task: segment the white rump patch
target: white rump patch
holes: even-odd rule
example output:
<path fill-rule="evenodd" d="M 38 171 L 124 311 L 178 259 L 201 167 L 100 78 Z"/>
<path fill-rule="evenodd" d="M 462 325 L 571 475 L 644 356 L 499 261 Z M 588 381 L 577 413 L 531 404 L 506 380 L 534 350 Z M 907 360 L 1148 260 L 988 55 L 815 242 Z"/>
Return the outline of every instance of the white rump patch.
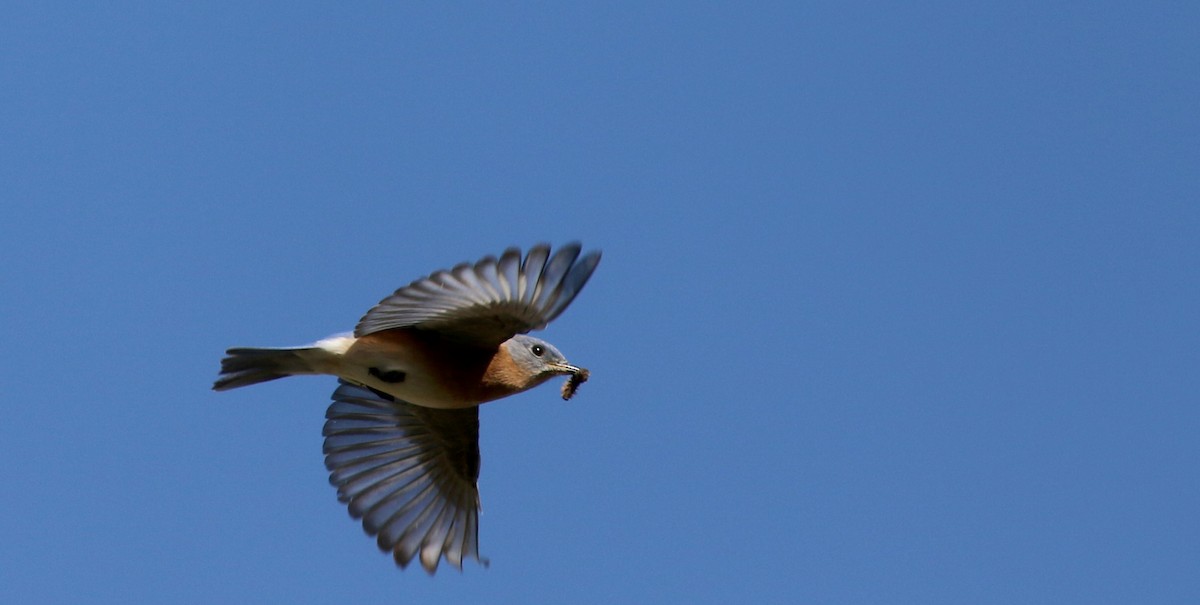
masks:
<path fill-rule="evenodd" d="M 344 355 L 349 348 L 358 340 L 350 333 L 342 333 L 326 338 L 314 343 L 313 347 L 322 349 L 339 356 Z"/>

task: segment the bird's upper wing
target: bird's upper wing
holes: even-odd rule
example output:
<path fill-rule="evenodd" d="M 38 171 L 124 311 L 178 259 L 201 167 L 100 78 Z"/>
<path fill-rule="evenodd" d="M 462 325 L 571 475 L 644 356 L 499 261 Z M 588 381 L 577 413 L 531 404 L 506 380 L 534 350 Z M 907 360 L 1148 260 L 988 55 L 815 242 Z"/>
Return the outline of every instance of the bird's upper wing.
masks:
<path fill-rule="evenodd" d="M 333 394 L 333 402 L 326 413 L 324 452 L 331 483 L 337 488 L 339 500 L 348 504 L 350 516 L 361 520 L 366 533 L 376 537 L 380 549 L 392 553 L 397 564 L 404 568 L 418 555 L 423 569 L 433 575 L 442 557 L 461 570 L 463 557 L 472 557 L 486 565 L 478 553 L 479 494 L 476 486 L 480 464 L 478 445 L 478 407 L 449 410 L 424 408 L 391 398 L 374 391 L 343 382 Z"/>
<path fill-rule="evenodd" d="M 581 247 L 577 242 L 559 248 L 551 257 L 549 245 L 536 245 L 522 258 L 520 249 L 508 248 L 499 258 L 488 256 L 474 264 L 462 263 L 447 271 L 439 271 L 401 288 L 366 313 L 355 329 L 355 337 L 389 329 L 407 327 L 436 330 L 450 337 L 485 346 L 494 346 L 517 334 L 543 328 L 565 310 L 591 276 L 600 259 L 600 251 L 592 251 L 580 257 Z"/>

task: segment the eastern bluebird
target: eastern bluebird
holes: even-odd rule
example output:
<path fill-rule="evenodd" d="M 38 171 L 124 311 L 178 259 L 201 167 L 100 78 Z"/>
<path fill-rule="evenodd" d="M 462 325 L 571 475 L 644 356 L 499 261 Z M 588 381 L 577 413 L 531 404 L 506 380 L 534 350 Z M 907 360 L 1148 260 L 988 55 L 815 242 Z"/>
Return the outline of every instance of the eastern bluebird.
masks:
<path fill-rule="evenodd" d="M 221 391 L 299 374 L 332 374 L 339 378 L 323 431 L 325 462 L 339 498 L 384 552 L 391 551 L 397 564 L 404 569 L 417 554 L 424 569 L 433 575 L 442 557 L 460 570 L 465 555 L 487 565 L 478 552 L 479 475 L 478 405 L 536 387 L 556 375 L 570 375 L 561 393 L 568 400 L 589 371 L 570 364 L 553 345 L 525 333 L 543 328 L 565 310 L 589 279 L 601 259 L 599 250 L 580 256 L 581 245 L 572 242 L 551 256 L 548 244 L 534 246 L 522 260 L 520 249 L 508 248 L 498 259 L 490 256 L 421 278 L 395 292 L 366 313 L 352 334 L 333 336 L 305 348 L 229 348 L 213 390 Z"/>

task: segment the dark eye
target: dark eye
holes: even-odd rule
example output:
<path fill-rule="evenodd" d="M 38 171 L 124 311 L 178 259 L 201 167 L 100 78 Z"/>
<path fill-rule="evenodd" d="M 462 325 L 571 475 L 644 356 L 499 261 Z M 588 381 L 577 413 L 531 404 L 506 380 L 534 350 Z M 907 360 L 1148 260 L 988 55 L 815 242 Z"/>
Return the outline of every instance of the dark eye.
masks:
<path fill-rule="evenodd" d="M 543 346 L 539 345 L 533 345 L 531 348 L 532 353 L 536 356 L 540 357 L 544 354 L 545 350 Z"/>

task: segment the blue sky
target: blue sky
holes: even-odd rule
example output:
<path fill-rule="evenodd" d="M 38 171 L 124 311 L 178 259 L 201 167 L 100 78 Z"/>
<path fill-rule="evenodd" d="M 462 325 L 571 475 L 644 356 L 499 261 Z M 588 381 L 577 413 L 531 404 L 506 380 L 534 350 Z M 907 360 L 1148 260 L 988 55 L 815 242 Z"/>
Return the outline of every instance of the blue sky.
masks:
<path fill-rule="evenodd" d="M 0 601 L 14 602 L 938 603 L 1194 603 L 1200 601 L 1200 405 L 1200 205 L 1200 11 L 1193 3 L 754 4 L 333 5 L 292 3 L 36 3 L 6 6 L 0 14 L 0 285 L 7 401 L 0 448 L 8 467 L 0 513 Z M 481 549 L 491 568 L 399 572 L 338 504 L 322 464 L 320 430 L 334 379 L 308 376 L 221 394 L 209 390 L 226 346 L 303 344 L 349 328 L 381 297 L 422 274 L 519 245 L 579 240 L 605 257 L 583 294 L 543 335 L 593 376 L 570 403 L 560 401 L 555 384 L 483 407 Z"/>

